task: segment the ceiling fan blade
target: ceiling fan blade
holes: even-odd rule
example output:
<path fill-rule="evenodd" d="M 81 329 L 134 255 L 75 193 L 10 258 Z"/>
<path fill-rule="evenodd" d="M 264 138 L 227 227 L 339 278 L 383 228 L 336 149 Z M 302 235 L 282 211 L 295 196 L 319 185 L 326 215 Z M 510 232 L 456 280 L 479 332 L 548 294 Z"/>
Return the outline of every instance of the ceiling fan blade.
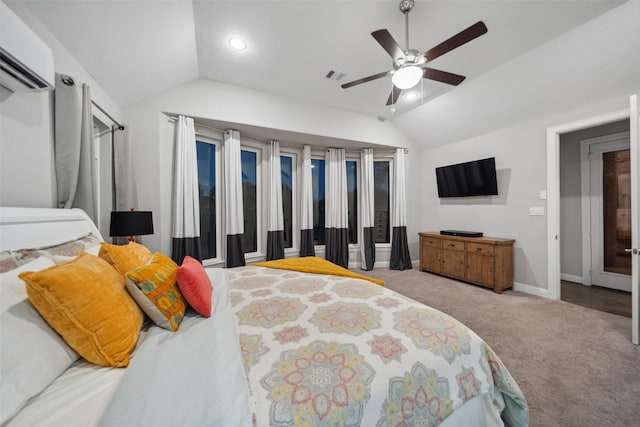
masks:
<path fill-rule="evenodd" d="M 431 68 L 424 68 L 423 77 L 427 79 L 433 80 L 448 84 L 457 86 L 467 77 L 455 74 Z"/>
<path fill-rule="evenodd" d="M 392 92 L 389 96 L 388 101 L 387 99 L 386 105 L 392 105 L 396 103 L 401 93 L 401 89 L 397 88 L 394 84 Z"/>
<path fill-rule="evenodd" d="M 384 72 L 365 77 L 360 79 L 343 84 L 340 86 L 344 89 L 350 88 L 350 87 L 364 83 L 384 77 L 391 73 L 391 71 L 387 71 L 385 72 Z"/>
<path fill-rule="evenodd" d="M 441 43 L 424 53 L 428 61 L 431 61 L 440 56 L 486 33 L 487 29 L 486 25 L 481 20 Z"/>
<path fill-rule="evenodd" d="M 385 50 L 392 58 L 394 61 L 405 56 L 403 51 L 389 32 L 385 29 L 381 29 L 371 33 L 376 40 Z"/>

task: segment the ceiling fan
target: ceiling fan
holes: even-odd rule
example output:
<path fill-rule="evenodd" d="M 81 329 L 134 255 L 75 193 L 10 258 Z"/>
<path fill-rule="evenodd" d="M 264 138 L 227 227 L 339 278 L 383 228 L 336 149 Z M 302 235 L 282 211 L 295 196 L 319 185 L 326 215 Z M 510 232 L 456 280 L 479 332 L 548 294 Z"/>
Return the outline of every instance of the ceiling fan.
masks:
<path fill-rule="evenodd" d="M 423 78 L 458 86 L 466 77 L 460 75 L 427 67 L 427 63 L 486 33 L 488 28 L 481 20 L 423 53 L 417 50 L 409 48 L 409 39 L 408 16 L 414 5 L 414 0 L 400 0 L 400 9 L 405 16 L 405 31 L 406 49 L 402 50 L 387 29 L 381 29 L 371 33 L 374 38 L 393 59 L 393 70 L 386 71 L 340 85 L 345 89 L 390 75 L 392 75 L 393 89 L 385 105 L 394 105 L 403 89 L 408 89 L 414 86 Z"/>

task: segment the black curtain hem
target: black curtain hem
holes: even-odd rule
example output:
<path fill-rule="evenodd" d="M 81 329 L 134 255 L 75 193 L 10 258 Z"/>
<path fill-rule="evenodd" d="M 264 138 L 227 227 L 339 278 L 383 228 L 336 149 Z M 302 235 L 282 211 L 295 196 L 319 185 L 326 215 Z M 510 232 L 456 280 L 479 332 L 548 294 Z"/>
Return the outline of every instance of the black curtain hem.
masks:
<path fill-rule="evenodd" d="M 412 269 L 412 265 L 410 255 L 408 248 L 406 226 L 393 227 L 393 235 L 390 260 L 390 270 L 399 270 Z"/>
<path fill-rule="evenodd" d="M 174 237 L 172 240 L 172 247 L 171 258 L 179 265 L 181 265 L 185 257 L 189 256 L 201 262 L 200 241 L 200 237 Z"/>
<path fill-rule="evenodd" d="M 363 243 L 362 241 L 364 255 L 363 264 L 361 268 L 366 271 L 369 271 L 373 269 L 375 262 L 375 246 L 374 231 L 374 227 L 363 227 Z"/>
<path fill-rule="evenodd" d="M 246 265 L 243 246 L 243 234 L 238 234 L 234 235 L 227 235 L 227 252 L 226 267 L 231 268 Z"/>
<path fill-rule="evenodd" d="M 267 231 L 267 250 L 266 259 L 267 261 L 279 259 L 284 259 L 284 230 L 279 230 L 275 231 Z"/>
<path fill-rule="evenodd" d="M 325 228 L 325 236 L 326 240 L 325 251 L 325 259 L 345 268 L 348 268 L 349 255 L 348 246 L 348 229 L 344 228 Z"/>
<path fill-rule="evenodd" d="M 299 255 L 302 257 L 311 256 L 315 256 L 315 251 L 313 241 L 313 229 L 302 229 L 301 232 L 300 251 Z"/>

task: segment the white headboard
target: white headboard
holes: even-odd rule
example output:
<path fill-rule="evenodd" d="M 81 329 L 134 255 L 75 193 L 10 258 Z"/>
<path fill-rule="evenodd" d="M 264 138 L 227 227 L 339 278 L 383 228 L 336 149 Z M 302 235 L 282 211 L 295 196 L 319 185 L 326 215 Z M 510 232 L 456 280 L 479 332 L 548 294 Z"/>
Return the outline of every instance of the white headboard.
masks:
<path fill-rule="evenodd" d="M 92 232 L 102 241 L 102 236 L 93 222 L 82 209 L 25 208 L 0 207 L 0 250 L 14 250 L 26 248 L 34 248 L 59 244 L 82 237 Z"/>

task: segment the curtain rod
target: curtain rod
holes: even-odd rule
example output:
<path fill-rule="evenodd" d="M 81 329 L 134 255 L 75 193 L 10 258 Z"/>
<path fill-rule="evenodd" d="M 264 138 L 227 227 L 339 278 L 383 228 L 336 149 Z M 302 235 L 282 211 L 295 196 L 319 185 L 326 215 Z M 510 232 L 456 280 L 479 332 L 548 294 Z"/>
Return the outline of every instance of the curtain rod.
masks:
<path fill-rule="evenodd" d="M 204 125 L 194 121 L 194 126 L 196 126 L 215 131 L 220 132 L 224 134 L 225 130 L 212 127 Z M 178 116 L 168 115 L 167 114 L 169 121 L 174 122 L 178 121 Z M 271 140 L 266 140 L 253 137 L 250 137 L 250 138 L 260 142 L 268 143 Z M 208 137 L 207 135 L 202 135 L 196 132 L 197 135 Z"/>
<path fill-rule="evenodd" d="M 94 101 L 92 99 L 91 103 L 106 116 L 116 125 L 116 129 L 119 130 L 125 130 L 124 126 L 117 121 L 99 105 Z"/>
<path fill-rule="evenodd" d="M 216 131 L 224 133 L 225 130 L 215 128 L 196 123 L 197 126 Z M 178 120 L 178 116 L 171 115 L 167 115 L 169 121 L 174 122 Z M 250 137 L 250 138 L 260 142 L 268 143 L 272 140 L 267 140 L 254 137 Z M 294 145 L 298 145 L 290 142 L 288 143 L 283 143 L 288 146 Z M 396 149 L 392 148 L 387 149 L 393 153 L 394 153 Z M 404 153 L 408 155 L 408 148 L 404 148 Z M 388 150 L 378 150 L 379 152 L 383 152 Z M 206 136 L 205 134 L 201 136 Z M 368 148 L 373 148 L 372 146 Z M 398 147 L 401 148 L 403 147 Z"/>
<path fill-rule="evenodd" d="M 106 116 L 117 126 L 117 130 L 124 130 L 124 126 L 118 122 L 106 111 L 92 99 L 91 103 L 97 108 Z M 74 86 L 75 84 L 74 78 L 70 76 L 61 74 L 57 74 L 60 78 L 63 83 L 68 86 Z"/>

